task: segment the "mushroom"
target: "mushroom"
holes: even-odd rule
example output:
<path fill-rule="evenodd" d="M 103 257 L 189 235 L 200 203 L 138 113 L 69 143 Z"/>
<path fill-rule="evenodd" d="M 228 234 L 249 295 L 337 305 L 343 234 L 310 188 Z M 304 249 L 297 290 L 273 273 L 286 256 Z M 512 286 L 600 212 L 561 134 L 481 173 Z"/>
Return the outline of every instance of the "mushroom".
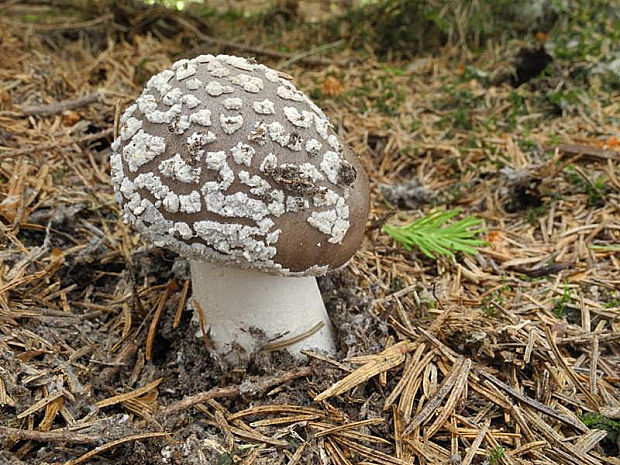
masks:
<path fill-rule="evenodd" d="M 333 353 L 335 346 L 331 327 L 315 277 L 345 265 L 359 247 L 369 209 L 368 178 L 354 153 L 341 142 L 324 113 L 291 83 L 291 77 L 248 59 L 224 55 L 206 55 L 181 60 L 151 78 L 139 98 L 126 109 L 120 120 L 119 132 L 112 145 L 111 167 L 116 199 L 120 202 L 123 218 L 157 246 L 169 248 L 190 260 L 193 296 L 203 314 L 215 349 L 222 354 L 232 354 L 237 347 L 249 352 L 258 349 L 285 347 L 299 358 L 301 349 L 314 348 Z"/>

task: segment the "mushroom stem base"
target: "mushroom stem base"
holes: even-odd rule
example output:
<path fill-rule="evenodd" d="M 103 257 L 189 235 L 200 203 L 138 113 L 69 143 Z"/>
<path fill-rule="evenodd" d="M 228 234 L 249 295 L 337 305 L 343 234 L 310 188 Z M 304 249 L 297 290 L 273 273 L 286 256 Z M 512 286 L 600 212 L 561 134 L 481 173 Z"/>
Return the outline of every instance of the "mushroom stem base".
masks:
<path fill-rule="evenodd" d="M 216 351 L 223 355 L 228 354 L 233 355 L 237 346 L 248 352 L 284 348 L 298 358 L 304 357 L 299 351 L 303 349 L 315 349 L 334 354 L 335 348 L 331 325 L 315 277 L 282 277 L 249 270 L 240 270 L 211 263 L 190 261 L 194 297 L 202 310 L 209 335 Z"/>

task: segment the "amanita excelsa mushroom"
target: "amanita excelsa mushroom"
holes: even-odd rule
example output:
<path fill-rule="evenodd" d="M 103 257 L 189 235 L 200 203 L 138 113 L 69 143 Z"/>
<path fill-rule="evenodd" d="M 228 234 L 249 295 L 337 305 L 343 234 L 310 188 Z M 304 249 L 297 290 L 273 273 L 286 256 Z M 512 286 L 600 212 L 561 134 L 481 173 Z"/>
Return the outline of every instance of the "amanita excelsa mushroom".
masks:
<path fill-rule="evenodd" d="M 204 55 L 190 60 L 183 59 L 150 79 L 140 97 L 122 114 L 119 133 L 113 144 L 112 173 L 117 198 L 122 208 L 123 218 L 156 245 L 171 249 L 191 260 L 193 297 L 204 314 L 215 349 L 224 355 L 237 347 L 250 351 L 271 340 L 270 347 L 282 345 L 297 356 L 304 347 L 332 352 L 335 348 L 330 325 L 315 277 L 346 264 L 361 242 L 368 211 L 368 180 L 356 156 L 341 142 L 323 112 L 290 82 L 290 77 L 242 57 Z"/>

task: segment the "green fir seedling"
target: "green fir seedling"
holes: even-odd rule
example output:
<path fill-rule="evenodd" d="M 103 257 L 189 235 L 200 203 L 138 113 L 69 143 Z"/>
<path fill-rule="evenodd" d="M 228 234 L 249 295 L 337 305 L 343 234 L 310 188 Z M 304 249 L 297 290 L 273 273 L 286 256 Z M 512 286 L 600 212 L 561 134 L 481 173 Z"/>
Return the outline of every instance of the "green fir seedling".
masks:
<path fill-rule="evenodd" d="M 481 224 L 483 220 L 474 216 L 470 216 L 454 222 L 449 222 L 460 213 L 460 208 L 448 211 L 436 211 L 406 225 L 396 226 L 385 224 L 382 229 L 401 245 L 410 252 L 415 246 L 428 257 L 434 259 L 439 255 L 453 257 L 456 252 L 474 255 L 478 252 L 477 248 L 487 245 L 485 241 L 479 239 L 479 234 L 483 233 L 485 229 L 477 226 Z"/>

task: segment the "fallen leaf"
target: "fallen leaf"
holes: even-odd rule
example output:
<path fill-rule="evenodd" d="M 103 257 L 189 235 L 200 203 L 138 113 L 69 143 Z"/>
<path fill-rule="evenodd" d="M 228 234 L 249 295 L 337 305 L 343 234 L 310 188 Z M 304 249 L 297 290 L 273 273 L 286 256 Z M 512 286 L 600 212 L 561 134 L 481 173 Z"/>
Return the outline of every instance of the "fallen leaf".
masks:
<path fill-rule="evenodd" d="M 322 91 L 324 95 L 332 97 L 339 95 L 342 91 L 342 83 L 335 76 L 329 76 L 325 78 L 322 84 Z"/>
<path fill-rule="evenodd" d="M 61 117 L 63 125 L 66 126 L 72 126 L 76 124 L 80 119 L 80 114 L 75 111 L 67 110 L 62 113 L 62 117 Z"/>

